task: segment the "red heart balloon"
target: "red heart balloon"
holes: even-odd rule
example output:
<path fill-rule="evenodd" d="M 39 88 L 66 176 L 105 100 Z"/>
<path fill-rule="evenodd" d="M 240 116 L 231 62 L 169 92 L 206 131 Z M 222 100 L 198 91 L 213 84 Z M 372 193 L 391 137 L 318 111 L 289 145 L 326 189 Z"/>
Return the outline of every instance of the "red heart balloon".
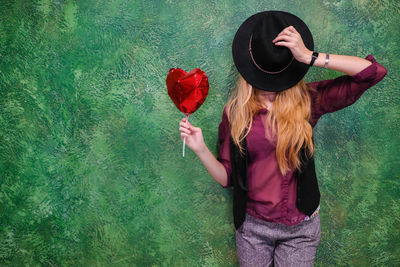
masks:
<path fill-rule="evenodd" d="M 197 68 L 192 70 L 188 73 L 181 69 L 177 68 L 173 68 L 169 70 L 166 81 L 167 86 L 168 94 L 179 110 L 185 114 L 189 115 L 196 111 L 202 104 L 205 100 L 208 94 L 209 85 L 207 76 L 203 71 Z"/>

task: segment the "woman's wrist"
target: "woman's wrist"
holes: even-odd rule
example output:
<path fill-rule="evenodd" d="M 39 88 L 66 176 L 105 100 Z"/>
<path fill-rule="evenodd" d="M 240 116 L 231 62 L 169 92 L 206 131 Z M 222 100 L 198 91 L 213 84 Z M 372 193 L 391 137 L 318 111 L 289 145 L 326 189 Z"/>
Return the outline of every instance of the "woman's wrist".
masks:
<path fill-rule="evenodd" d="M 299 61 L 301 62 L 308 65 L 308 63 L 309 65 L 312 59 L 312 55 L 313 51 L 307 50 L 303 55 L 302 59 Z"/>
<path fill-rule="evenodd" d="M 319 53 L 318 57 L 315 61 L 313 65 L 313 66 L 324 67 L 325 67 L 327 53 L 321 53 L 323 52 Z M 328 68 L 328 65 L 327 66 Z"/>
<path fill-rule="evenodd" d="M 318 56 L 313 63 L 312 66 L 324 67 L 326 62 L 326 53 L 319 52 L 318 55 Z M 300 62 L 301 62 L 308 65 L 311 63 L 314 51 L 308 50 L 303 54 L 303 56 Z"/>
<path fill-rule="evenodd" d="M 326 58 L 327 54 L 322 52 L 318 52 L 318 56 L 315 60 L 312 66 L 325 67 L 325 64 L 327 68 L 328 66 L 328 64 L 326 64 Z M 310 62 L 311 64 L 313 51 L 309 51 L 306 53 L 305 54 L 303 63 L 308 64 L 309 66 Z"/>
<path fill-rule="evenodd" d="M 199 157 L 206 152 L 207 152 L 207 148 L 208 149 L 205 143 L 203 141 L 202 144 L 198 147 L 199 148 L 193 151 L 198 157 Z"/>

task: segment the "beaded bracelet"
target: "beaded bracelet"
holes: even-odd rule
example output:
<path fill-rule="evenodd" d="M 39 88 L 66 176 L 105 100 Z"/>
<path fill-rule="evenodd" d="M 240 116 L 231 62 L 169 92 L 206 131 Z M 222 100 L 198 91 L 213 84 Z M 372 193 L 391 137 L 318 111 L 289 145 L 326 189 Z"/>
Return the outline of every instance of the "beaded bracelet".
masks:
<path fill-rule="evenodd" d="M 320 206 L 317 207 L 317 208 L 311 216 L 306 216 L 303 220 L 303 221 L 310 220 L 316 216 L 319 212 Z"/>

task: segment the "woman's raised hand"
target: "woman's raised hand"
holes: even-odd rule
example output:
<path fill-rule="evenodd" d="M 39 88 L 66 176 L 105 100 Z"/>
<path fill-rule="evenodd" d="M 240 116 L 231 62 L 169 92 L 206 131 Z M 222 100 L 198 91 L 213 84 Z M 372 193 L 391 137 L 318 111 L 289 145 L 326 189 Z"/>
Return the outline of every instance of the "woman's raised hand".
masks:
<path fill-rule="evenodd" d="M 186 145 L 196 153 L 200 152 L 206 148 L 203 137 L 201 128 L 195 127 L 189 122 L 186 122 L 186 118 L 183 118 L 180 123 L 180 127 L 179 130 L 181 134 L 181 139 L 183 140 L 186 136 Z"/>
<path fill-rule="evenodd" d="M 290 50 L 297 61 L 307 64 L 309 64 L 311 60 L 312 56 L 312 51 L 305 47 L 304 43 L 301 36 L 293 26 L 288 26 L 280 32 L 277 36 L 273 41 L 275 45 L 284 46 L 290 49 Z"/>
<path fill-rule="evenodd" d="M 293 26 L 289 26 L 282 30 L 273 41 L 275 45 L 284 46 L 289 48 L 296 60 L 303 63 L 308 64 L 311 62 L 312 56 L 312 51 L 306 48 L 303 41 L 301 36 Z M 354 56 L 340 55 L 330 54 L 329 64 L 328 68 L 339 71 L 351 76 L 356 74 L 363 70 L 367 67 L 373 63 L 371 61 L 363 58 Z M 319 56 L 314 62 L 313 66 L 325 67 L 326 53 L 319 52 Z M 386 73 L 386 69 L 380 67 L 380 71 L 383 75 L 382 78 Z"/>

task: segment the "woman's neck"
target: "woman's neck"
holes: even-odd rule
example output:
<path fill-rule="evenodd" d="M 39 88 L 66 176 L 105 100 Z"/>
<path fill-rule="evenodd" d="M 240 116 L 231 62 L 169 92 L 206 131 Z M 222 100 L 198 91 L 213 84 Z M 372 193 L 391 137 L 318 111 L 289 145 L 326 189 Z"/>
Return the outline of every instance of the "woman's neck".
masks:
<path fill-rule="evenodd" d="M 272 105 L 275 100 L 277 92 L 268 92 L 256 89 L 256 99 L 260 106 L 261 106 L 269 110 L 271 109 Z"/>
<path fill-rule="evenodd" d="M 259 102 L 259 105 L 260 109 L 264 109 L 271 110 L 271 109 L 273 102 L 269 101 L 265 101 L 263 102 Z"/>

